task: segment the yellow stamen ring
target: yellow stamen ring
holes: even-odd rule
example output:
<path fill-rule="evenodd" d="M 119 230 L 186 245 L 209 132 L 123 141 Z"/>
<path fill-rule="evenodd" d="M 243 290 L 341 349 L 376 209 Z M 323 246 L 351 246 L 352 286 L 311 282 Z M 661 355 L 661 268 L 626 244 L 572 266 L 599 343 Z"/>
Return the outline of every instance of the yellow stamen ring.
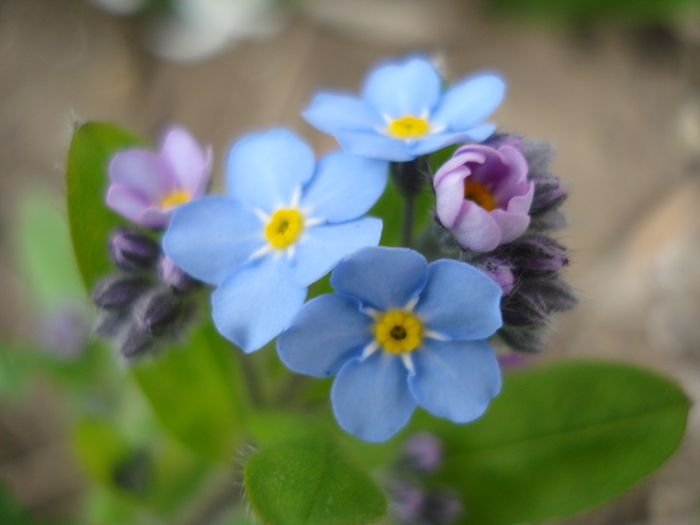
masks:
<path fill-rule="evenodd" d="M 496 208 L 496 204 L 495 200 L 488 190 L 481 184 L 467 179 L 464 182 L 464 199 L 475 203 L 487 211 L 492 211 Z"/>
<path fill-rule="evenodd" d="M 429 124 L 425 119 L 409 116 L 405 116 L 389 123 L 387 131 L 389 135 L 402 140 L 411 139 L 415 139 L 423 137 L 428 134 L 430 128 Z"/>
<path fill-rule="evenodd" d="M 281 209 L 274 213 L 265 228 L 265 235 L 270 244 L 274 247 L 279 249 L 286 248 L 297 240 L 303 229 L 303 218 L 299 211 L 292 209 Z"/>
<path fill-rule="evenodd" d="M 179 189 L 176 189 L 166 195 L 161 199 L 160 204 L 160 208 L 163 210 L 170 208 L 179 206 L 187 203 L 191 201 L 192 197 L 191 193 L 187 191 Z"/>
<path fill-rule="evenodd" d="M 387 351 L 398 354 L 404 352 L 410 352 L 419 346 L 422 340 L 423 330 L 421 323 L 413 314 L 399 310 L 393 310 L 384 314 L 376 323 L 374 329 L 376 339 L 382 346 Z"/>

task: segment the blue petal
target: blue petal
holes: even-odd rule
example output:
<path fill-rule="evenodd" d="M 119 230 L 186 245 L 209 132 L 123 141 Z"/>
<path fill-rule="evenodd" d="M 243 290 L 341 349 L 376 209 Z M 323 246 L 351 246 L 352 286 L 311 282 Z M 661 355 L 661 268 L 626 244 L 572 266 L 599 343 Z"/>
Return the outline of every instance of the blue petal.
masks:
<path fill-rule="evenodd" d="M 342 129 L 352 130 L 373 129 L 378 126 L 384 126 L 385 122 L 379 113 L 362 101 L 354 97 L 346 95 L 329 93 L 318 93 L 313 99 L 309 106 L 303 111 L 302 115 L 311 125 L 324 132 L 333 135 Z"/>
<path fill-rule="evenodd" d="M 495 282 L 480 271 L 464 262 L 442 259 L 430 264 L 428 268 L 428 279 L 414 311 L 419 314 L 426 327 L 450 339 L 483 339 L 493 334 L 502 324 L 500 304 L 502 290 Z"/>
<path fill-rule="evenodd" d="M 294 134 L 286 130 L 281 129 L 271 131 L 266 134 L 253 134 L 242 139 L 233 146 L 229 156 L 227 168 L 227 183 L 229 195 L 251 207 L 260 209 L 269 214 L 277 208 L 289 206 L 295 191 L 303 186 L 312 177 L 315 161 L 313 152 L 309 146 Z"/>
<path fill-rule="evenodd" d="M 473 141 L 469 132 L 460 131 L 452 133 L 441 133 L 429 136 L 423 139 L 415 140 L 408 143 L 407 146 L 409 153 L 415 157 L 427 154 L 432 153 L 449 145 L 464 142 L 468 142 Z"/>
<path fill-rule="evenodd" d="M 468 78 L 452 86 L 443 96 L 440 104 L 431 118 L 431 122 L 436 125 L 445 124 L 452 130 L 459 131 L 471 128 L 485 119 L 499 106 L 504 97 L 506 85 L 501 77 L 491 74 L 483 74 Z"/>
<path fill-rule="evenodd" d="M 427 339 L 422 348 L 411 353 L 416 373 L 409 378 L 409 386 L 418 404 L 435 415 L 459 423 L 471 421 L 482 415 L 491 399 L 500 392 L 501 378 L 498 363 L 493 350 L 485 341 L 457 341 L 443 342 Z"/>
<path fill-rule="evenodd" d="M 407 379 L 408 373 L 401 359 L 396 355 L 381 351 L 377 351 L 364 361 L 357 358 L 352 359 L 341 368 L 333 384 L 331 398 L 335 417 L 342 428 L 360 438 L 369 441 L 385 441 L 398 431 L 408 422 L 416 404 L 408 388 Z"/>
<path fill-rule="evenodd" d="M 341 151 L 336 151 L 321 159 L 317 165 L 316 173 L 303 192 L 301 207 L 307 209 L 310 217 L 323 219 L 333 222 L 341 222 L 357 218 L 366 213 L 376 202 L 383 192 L 388 178 L 389 166 L 387 161 L 355 156 Z"/>
<path fill-rule="evenodd" d="M 308 228 L 297 245 L 289 267 L 290 276 L 298 285 L 307 286 L 314 282 L 332 270 L 341 259 L 364 247 L 378 245 L 381 236 L 382 224 L 381 219 L 366 217 L 357 220 L 339 224 L 326 224 Z"/>
<path fill-rule="evenodd" d="M 387 63 L 375 67 L 367 77 L 363 90 L 362 99 L 383 114 L 393 118 L 398 118 L 409 115 L 419 117 L 433 109 L 440 98 L 441 86 L 441 80 L 440 76 L 430 61 L 420 57 L 414 57 L 404 61 Z"/>
<path fill-rule="evenodd" d="M 482 142 L 488 138 L 493 134 L 497 127 L 493 124 L 487 123 L 472 128 L 465 132 L 469 136 L 470 141 L 477 142 Z"/>
<path fill-rule="evenodd" d="M 243 266 L 223 281 L 218 289 L 212 294 L 213 320 L 220 333 L 247 352 L 251 352 L 260 348 L 277 336 L 290 322 L 304 302 L 308 288 L 295 285 L 286 273 L 282 259 L 270 255 L 253 261 Z"/>
<path fill-rule="evenodd" d="M 407 147 L 407 142 L 384 135 L 376 131 L 368 131 L 364 132 L 354 131 L 339 131 L 336 136 L 338 141 L 345 151 L 353 155 L 370 158 L 401 162 L 413 160 L 416 156 L 409 153 Z"/>
<path fill-rule="evenodd" d="M 336 291 L 359 300 L 362 304 L 383 311 L 393 308 L 402 308 L 421 291 L 427 279 L 427 260 L 418 252 L 405 248 L 372 247 L 363 249 L 341 261 L 332 272 L 330 282 Z"/>
<path fill-rule="evenodd" d="M 223 279 L 248 260 L 251 255 L 265 244 L 262 222 L 250 210 L 238 202 L 226 197 L 206 197 L 181 206 L 175 212 L 163 240 L 164 251 L 177 265 L 189 274 L 198 279 L 211 284 L 219 284 Z"/>
<path fill-rule="evenodd" d="M 359 356 L 364 348 L 372 341 L 371 327 L 373 319 L 359 311 L 359 302 L 337 294 L 327 294 L 312 299 L 304 305 L 294 319 L 290 327 L 281 334 L 277 342 L 277 348 L 280 358 L 285 365 L 295 372 L 321 377 L 333 375 L 351 358 Z"/>

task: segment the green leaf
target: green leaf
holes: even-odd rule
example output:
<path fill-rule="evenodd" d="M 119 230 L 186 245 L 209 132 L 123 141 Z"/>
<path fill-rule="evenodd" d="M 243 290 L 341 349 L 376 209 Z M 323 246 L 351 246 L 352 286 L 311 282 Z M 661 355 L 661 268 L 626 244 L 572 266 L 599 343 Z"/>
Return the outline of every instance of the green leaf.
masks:
<path fill-rule="evenodd" d="M 89 122 L 78 127 L 73 137 L 69 151 L 66 176 L 68 211 L 71 235 L 79 269 L 86 287 L 90 290 L 99 279 L 109 273 L 112 268 L 107 249 L 108 236 L 113 228 L 120 225 L 127 224 L 125 220 L 105 206 L 104 201 L 109 183 L 107 170 L 111 157 L 118 151 L 130 147 L 147 145 L 146 141 L 113 125 L 100 122 Z"/>
<path fill-rule="evenodd" d="M 155 360 L 136 364 L 131 370 L 161 423 L 166 429 L 195 451 L 207 458 L 226 461 L 231 458 L 240 439 L 243 428 L 246 401 L 243 389 L 243 379 L 236 354 L 237 350 L 220 336 L 209 321 L 192 330 L 186 343 L 172 346 Z"/>
<path fill-rule="evenodd" d="M 21 268 L 30 291 L 35 301 L 35 305 L 45 311 L 54 311 L 71 302 L 82 302 L 85 298 L 85 291 L 73 252 L 66 215 L 57 205 L 56 199 L 46 194 L 33 192 L 28 194 L 21 199 L 18 217 L 18 237 L 17 242 Z"/>
<path fill-rule="evenodd" d="M 248 498 L 253 508 L 263 522 L 272 525 L 349 525 L 366 523 L 380 517 L 386 513 L 386 499 L 382 492 L 366 473 L 348 461 L 327 438 L 319 436 L 311 436 L 266 447 L 252 455 L 246 463 L 244 478 Z"/>
<path fill-rule="evenodd" d="M 621 364 L 573 361 L 525 370 L 506 376 L 502 393 L 494 400 L 484 416 L 473 424 L 460 426 L 422 414 L 413 426 L 432 429 L 444 440 L 447 453 L 443 469 L 437 479 L 460 490 L 467 510 L 460 523 L 472 525 L 503 525 L 538 521 L 579 511 L 608 499 L 629 487 L 663 463 L 677 447 L 684 433 L 689 406 L 689 400 L 674 383 L 650 372 Z"/>

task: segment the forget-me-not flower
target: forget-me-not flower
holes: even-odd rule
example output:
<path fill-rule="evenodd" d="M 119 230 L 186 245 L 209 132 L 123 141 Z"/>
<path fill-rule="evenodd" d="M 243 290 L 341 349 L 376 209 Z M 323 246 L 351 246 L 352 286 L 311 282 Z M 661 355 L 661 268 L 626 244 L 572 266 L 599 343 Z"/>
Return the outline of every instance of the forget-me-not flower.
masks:
<path fill-rule="evenodd" d="M 371 247 L 363 249 L 341 261 L 331 273 L 331 283 L 337 293 L 318 296 L 304 305 L 289 327 L 278 338 L 278 352 L 283 362 L 293 371 L 319 377 L 335 375 L 331 396 L 334 413 L 341 427 L 360 438 L 371 441 L 385 441 L 406 424 L 417 404 L 435 415 L 460 423 L 468 422 L 480 416 L 501 387 L 500 372 L 494 351 L 485 340 L 501 326 L 500 287 L 476 268 L 459 261 L 443 259 L 429 264 L 420 253 L 404 248 Z"/>
<path fill-rule="evenodd" d="M 505 83 L 498 75 L 486 73 L 462 79 L 443 91 L 441 75 L 429 60 L 418 55 L 401 61 L 383 63 L 375 67 L 366 78 L 360 99 L 348 94 L 325 92 L 317 94 L 302 115 L 313 126 L 335 137 L 346 151 L 357 155 L 394 161 L 410 161 L 421 155 L 432 153 L 446 146 L 460 142 L 482 142 L 495 131 L 495 125 L 482 123 L 501 103 L 505 90 Z"/>
<path fill-rule="evenodd" d="M 497 148 L 484 145 L 469 144 L 459 148 L 447 162 L 438 170 L 433 179 L 436 198 L 436 214 L 441 224 L 451 232 L 462 248 L 479 252 L 488 252 L 501 245 L 513 242 L 526 231 L 530 223 L 529 210 L 533 199 L 535 188 L 533 183 L 527 180 L 528 166 L 526 159 L 518 148 L 506 143 Z"/>
<path fill-rule="evenodd" d="M 176 211 L 163 242 L 165 253 L 184 271 L 196 278 L 218 287 L 212 296 L 214 322 L 221 333 L 247 352 L 257 350 L 276 336 L 286 327 L 305 300 L 308 286 L 330 271 L 340 259 L 361 248 L 378 244 L 383 222 L 376 218 L 361 218 L 381 195 L 387 180 L 388 162 L 356 157 L 340 151 L 329 154 L 316 163 L 311 148 L 288 130 L 275 130 L 265 134 L 253 134 L 235 143 L 229 156 L 227 170 L 227 196 L 207 197 L 183 206 Z"/>
<path fill-rule="evenodd" d="M 196 199 L 205 194 L 208 185 L 212 161 L 211 147 L 203 150 L 187 130 L 175 126 L 166 133 L 159 153 L 143 148 L 133 148 L 117 153 L 112 159 L 109 166 L 109 174 L 111 182 L 106 198 L 107 205 L 122 215 L 139 224 L 153 228 L 161 228 L 167 226 L 174 211 L 178 206 Z"/>

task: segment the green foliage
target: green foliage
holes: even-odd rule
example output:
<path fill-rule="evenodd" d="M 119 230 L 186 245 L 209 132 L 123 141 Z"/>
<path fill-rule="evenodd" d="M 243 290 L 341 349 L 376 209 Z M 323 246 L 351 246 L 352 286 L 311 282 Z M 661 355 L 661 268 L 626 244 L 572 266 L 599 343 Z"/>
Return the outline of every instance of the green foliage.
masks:
<path fill-rule="evenodd" d="M 77 128 L 70 146 L 66 173 L 68 212 L 71 235 L 79 269 L 86 287 L 89 291 L 99 279 L 109 273 L 112 269 L 107 250 L 108 237 L 114 227 L 126 224 L 125 220 L 105 206 L 104 201 L 109 183 L 107 170 L 110 159 L 119 150 L 138 145 L 145 145 L 146 141 L 113 125 L 99 122 L 89 122 Z"/>
<path fill-rule="evenodd" d="M 184 500 L 201 482 L 210 466 L 185 449 L 180 444 L 157 432 L 138 438 L 127 436 L 119 427 L 118 423 L 104 417 L 93 417 L 79 422 L 74 432 L 77 452 L 87 470 L 111 496 L 112 501 L 107 499 L 109 513 L 128 513 L 131 507 L 145 507 L 161 516 L 172 513 L 183 506 Z"/>
<path fill-rule="evenodd" d="M 689 400 L 675 384 L 650 372 L 620 364 L 588 362 L 564 362 L 518 372 L 506 377 L 502 393 L 494 400 L 485 415 L 473 424 L 460 426 L 422 414 L 414 423 L 414 428 L 431 428 L 444 440 L 447 454 L 444 467 L 436 479 L 460 489 L 467 511 L 460 523 L 472 525 L 503 525 L 538 521 L 579 511 L 604 501 L 626 489 L 655 469 L 668 458 L 678 445 L 684 432 L 689 406 Z"/>
<path fill-rule="evenodd" d="M 386 513 L 386 501 L 382 492 L 366 473 L 348 461 L 327 438 L 316 435 L 271 445 L 255 453 L 248 459 L 245 469 L 245 484 L 247 495 L 252 507 L 264 523 L 272 525 L 347 525 L 367 523 L 380 517 Z"/>
<path fill-rule="evenodd" d="M 43 193 L 29 193 L 21 199 L 17 223 L 17 245 L 21 270 L 36 305 L 44 311 L 54 311 L 67 303 L 85 300 L 85 291 L 77 267 L 71 244 L 68 225 L 64 211 L 59 208 L 55 199 Z"/>
<path fill-rule="evenodd" d="M 612 19 L 624 23 L 644 23 L 657 24 L 664 21 L 669 22 L 685 8 L 690 6 L 697 5 L 697 0 L 490 0 L 491 5 L 504 15 L 510 16 L 521 22 L 523 16 L 536 19 L 559 21 L 579 22 L 583 20 Z"/>
<path fill-rule="evenodd" d="M 137 364 L 132 369 L 137 382 L 148 399 L 162 425 L 190 447 L 204 457 L 226 461 L 230 459 L 240 438 L 243 427 L 245 408 L 242 373 L 239 367 L 237 350 L 221 337 L 210 322 L 206 322 L 193 330 L 185 344 L 173 345 L 155 360 Z"/>

